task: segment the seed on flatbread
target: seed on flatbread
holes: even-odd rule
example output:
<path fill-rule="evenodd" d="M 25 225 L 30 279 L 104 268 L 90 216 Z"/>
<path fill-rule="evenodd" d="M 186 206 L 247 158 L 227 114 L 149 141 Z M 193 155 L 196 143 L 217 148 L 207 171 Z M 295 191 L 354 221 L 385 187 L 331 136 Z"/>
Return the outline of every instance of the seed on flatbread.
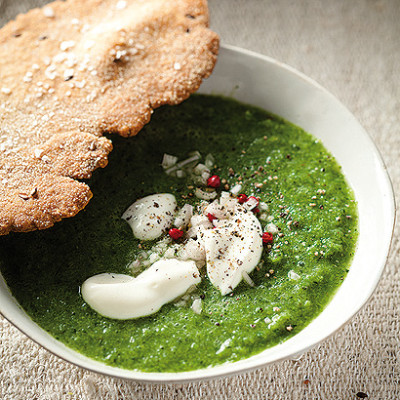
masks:
<path fill-rule="evenodd" d="M 51 3 L 41 9 L 34 9 L 10 22 L 0 30 L 0 72 L 1 80 L 0 101 L 0 235 L 15 231 L 27 231 L 47 228 L 63 218 L 73 216 L 85 207 L 92 195 L 87 185 L 75 179 L 89 179 L 94 169 L 107 166 L 107 155 L 112 149 L 111 141 L 101 135 L 106 132 L 129 136 L 135 135 L 150 119 L 153 109 L 165 104 L 178 104 L 199 88 L 203 79 L 209 76 L 216 62 L 219 41 L 217 35 L 208 28 L 208 13 L 206 0 L 68 0 Z"/>

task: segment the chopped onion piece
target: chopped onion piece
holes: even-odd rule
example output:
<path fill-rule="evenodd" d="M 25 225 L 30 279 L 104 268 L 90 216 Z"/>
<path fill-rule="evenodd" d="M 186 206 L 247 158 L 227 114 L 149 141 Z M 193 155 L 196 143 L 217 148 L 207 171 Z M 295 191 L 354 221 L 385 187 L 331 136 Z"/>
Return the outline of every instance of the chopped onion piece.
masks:
<path fill-rule="evenodd" d="M 177 248 L 175 247 L 171 247 L 167 249 L 164 254 L 163 257 L 167 259 L 171 258 L 175 258 L 176 256 L 176 252 Z"/>
<path fill-rule="evenodd" d="M 203 174 L 207 174 L 206 172 L 199 176 L 198 175 L 194 175 L 192 176 L 193 180 L 194 185 L 207 186 L 207 180 L 209 176 L 209 172 L 208 175 L 208 177 L 203 176 Z"/>
<path fill-rule="evenodd" d="M 258 201 L 257 199 L 253 197 L 249 197 L 249 198 L 244 204 L 245 207 L 249 210 L 251 210 L 258 206 Z"/>
<path fill-rule="evenodd" d="M 163 157 L 162 164 L 161 163 L 163 169 L 166 169 L 176 164 L 178 160 L 179 159 L 175 156 L 164 153 Z"/>
<path fill-rule="evenodd" d="M 141 265 L 141 263 L 139 259 L 136 259 L 136 260 L 132 262 L 129 266 L 129 268 L 132 272 L 136 272 L 139 268 Z"/>
<path fill-rule="evenodd" d="M 264 212 L 265 213 L 261 213 L 259 216 L 259 219 L 262 221 L 266 221 L 268 217 L 268 214 Z"/>
<path fill-rule="evenodd" d="M 289 280 L 290 279 L 295 280 L 299 280 L 301 278 L 300 275 L 299 275 L 292 270 L 291 269 L 288 273 Z"/>
<path fill-rule="evenodd" d="M 279 232 L 279 231 L 276 225 L 272 223 L 270 223 L 266 225 L 265 230 L 270 233 L 273 234 L 275 234 Z"/>
<path fill-rule="evenodd" d="M 203 164 L 200 163 L 194 168 L 193 173 L 196 175 L 202 175 L 204 171 L 205 172 L 210 173 L 210 170 Z"/>
<path fill-rule="evenodd" d="M 230 192 L 234 195 L 235 195 L 235 196 L 239 194 L 242 188 L 242 185 L 238 184 L 236 185 L 235 185 L 231 188 Z"/>
<path fill-rule="evenodd" d="M 194 193 L 197 198 L 204 200 L 212 200 L 216 198 L 217 196 L 217 192 L 215 191 L 211 192 L 207 192 L 200 189 L 201 188 L 196 188 L 195 193 Z"/>
<path fill-rule="evenodd" d="M 195 156 L 199 158 L 196 159 L 200 159 L 201 157 L 201 153 L 197 150 L 190 152 L 188 154 L 191 158 L 191 156 Z"/>
<path fill-rule="evenodd" d="M 246 271 L 242 270 L 242 276 L 243 278 L 249 286 L 254 287 L 255 287 L 255 284 Z"/>
<path fill-rule="evenodd" d="M 210 153 L 206 155 L 205 160 L 205 164 L 207 168 L 212 169 L 214 167 L 215 161 L 214 157 Z"/>
<path fill-rule="evenodd" d="M 149 261 L 151 265 L 152 264 L 154 263 L 160 258 L 158 254 L 156 253 L 151 253 L 149 257 Z"/>
<path fill-rule="evenodd" d="M 191 308 L 195 314 L 201 314 L 202 310 L 202 300 L 199 298 L 198 298 L 193 301 Z"/>
<path fill-rule="evenodd" d="M 210 172 L 208 171 L 204 171 L 201 175 L 202 181 L 203 179 L 205 186 L 207 183 L 207 181 L 210 176 Z"/>
<path fill-rule="evenodd" d="M 176 164 L 165 170 L 165 172 L 169 175 L 173 172 L 178 170 L 187 165 L 200 159 L 201 157 L 200 153 L 196 154 L 195 154 L 188 158 Z"/>
<path fill-rule="evenodd" d="M 174 221 L 174 226 L 181 229 L 182 228 L 186 228 L 190 221 L 193 215 L 193 206 L 189 204 L 185 204 L 179 211 Z"/>

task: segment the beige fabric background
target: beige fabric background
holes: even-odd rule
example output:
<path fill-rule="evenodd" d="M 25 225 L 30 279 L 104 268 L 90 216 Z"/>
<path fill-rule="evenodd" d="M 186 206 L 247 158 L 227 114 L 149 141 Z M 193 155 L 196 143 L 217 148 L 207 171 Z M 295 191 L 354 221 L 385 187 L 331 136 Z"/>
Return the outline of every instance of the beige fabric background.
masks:
<path fill-rule="evenodd" d="M 244 375 L 219 380 L 180 385 L 145 385 L 105 377 L 74 367 L 43 350 L 0 317 L 0 399 L 119 399 L 357 399 L 357 392 L 364 392 L 371 399 L 397 399 L 400 395 L 400 363 L 399 318 L 400 296 L 399 286 L 400 232 L 397 224 L 388 264 L 377 290 L 368 304 L 349 324 L 332 338 L 302 356 L 301 360 L 281 362 Z M 397 165 L 400 154 L 400 0 L 236 0 L 209 0 L 213 29 L 221 35 L 222 42 L 250 49 L 271 56 L 296 68 L 313 78 L 337 96 L 357 117 L 374 139 L 382 154 L 393 182 L 395 193 L 400 196 L 400 172 Z M 43 4 L 44 0 L 0 1 L 0 25 L 26 9 Z"/>

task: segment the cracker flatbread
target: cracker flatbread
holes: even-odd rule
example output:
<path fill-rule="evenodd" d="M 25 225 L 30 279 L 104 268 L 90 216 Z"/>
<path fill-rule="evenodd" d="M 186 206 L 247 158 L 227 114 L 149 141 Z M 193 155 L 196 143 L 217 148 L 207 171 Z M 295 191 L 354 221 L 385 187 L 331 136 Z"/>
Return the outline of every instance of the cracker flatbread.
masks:
<path fill-rule="evenodd" d="M 107 155 L 112 149 L 111 141 L 101 135 L 105 132 L 117 133 L 123 136 L 134 136 L 150 119 L 153 109 L 165 104 L 177 104 L 197 90 L 203 79 L 209 76 L 216 62 L 219 41 L 217 35 L 208 28 L 208 13 L 206 0 L 68 0 L 54 2 L 41 9 L 34 9 L 10 22 L 0 30 L 0 236 L 13 231 L 27 231 L 47 228 L 63 218 L 71 217 L 84 208 L 92 196 L 87 184 L 75 180 L 89 178 L 95 168 L 107 166 Z"/>

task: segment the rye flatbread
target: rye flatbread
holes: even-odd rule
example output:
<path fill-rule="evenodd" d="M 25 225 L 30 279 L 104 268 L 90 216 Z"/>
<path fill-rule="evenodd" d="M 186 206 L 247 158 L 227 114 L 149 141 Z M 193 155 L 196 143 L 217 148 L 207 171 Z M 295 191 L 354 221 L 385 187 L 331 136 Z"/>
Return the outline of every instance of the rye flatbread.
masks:
<path fill-rule="evenodd" d="M 135 135 L 150 119 L 153 109 L 165 104 L 173 105 L 181 102 L 198 89 L 203 79 L 209 76 L 216 62 L 219 41 L 217 35 L 208 28 L 208 13 L 206 0 L 68 0 L 54 2 L 41 9 L 34 9 L 10 22 L 0 30 L 0 236 L 13 231 L 27 231 L 47 228 L 63 218 L 73 216 L 85 207 L 92 195 L 88 185 L 77 180 L 89 178 L 95 168 L 107 166 L 107 155 L 112 149 L 111 141 L 101 135 L 106 132 L 129 136 Z"/>

